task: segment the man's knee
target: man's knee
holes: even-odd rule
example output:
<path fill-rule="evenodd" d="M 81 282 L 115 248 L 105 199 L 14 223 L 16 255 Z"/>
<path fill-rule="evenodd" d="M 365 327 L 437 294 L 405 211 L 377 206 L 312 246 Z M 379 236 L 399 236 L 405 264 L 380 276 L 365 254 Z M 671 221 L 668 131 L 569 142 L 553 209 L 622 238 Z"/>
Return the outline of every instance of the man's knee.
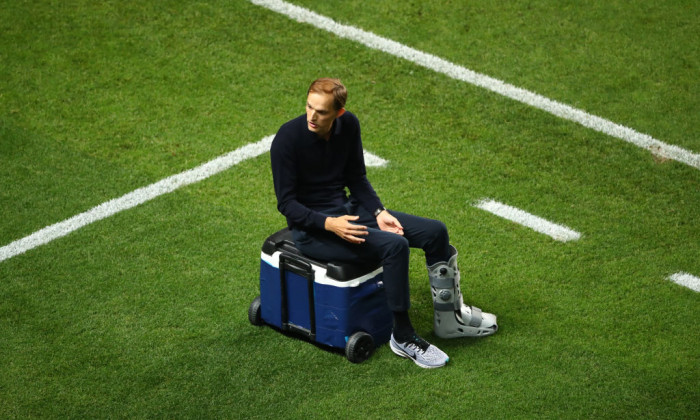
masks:
<path fill-rule="evenodd" d="M 403 257 L 408 257 L 410 251 L 409 242 L 404 236 L 393 234 L 389 235 L 388 234 L 383 247 L 385 251 L 385 258 L 398 256 Z"/>
<path fill-rule="evenodd" d="M 430 231 L 432 235 L 434 243 L 449 243 L 449 235 L 447 227 L 442 221 L 436 220 L 431 220 L 430 227 Z"/>
<path fill-rule="evenodd" d="M 431 264 L 433 264 L 438 261 L 446 261 L 449 257 L 450 240 L 448 230 L 446 226 L 443 222 L 436 220 L 431 220 L 429 226 L 426 230 L 429 239 L 423 248 L 426 254 L 426 261 Z"/>

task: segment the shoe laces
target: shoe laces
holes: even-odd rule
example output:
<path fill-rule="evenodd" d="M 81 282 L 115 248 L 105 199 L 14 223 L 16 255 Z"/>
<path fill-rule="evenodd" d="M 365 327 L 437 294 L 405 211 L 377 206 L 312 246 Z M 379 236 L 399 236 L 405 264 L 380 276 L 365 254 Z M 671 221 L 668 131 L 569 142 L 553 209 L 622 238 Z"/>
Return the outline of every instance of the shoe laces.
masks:
<path fill-rule="evenodd" d="M 420 337 L 416 335 L 414 335 L 406 342 L 406 346 L 414 347 L 422 353 L 426 352 L 430 346 L 430 344 L 426 341 Z"/>

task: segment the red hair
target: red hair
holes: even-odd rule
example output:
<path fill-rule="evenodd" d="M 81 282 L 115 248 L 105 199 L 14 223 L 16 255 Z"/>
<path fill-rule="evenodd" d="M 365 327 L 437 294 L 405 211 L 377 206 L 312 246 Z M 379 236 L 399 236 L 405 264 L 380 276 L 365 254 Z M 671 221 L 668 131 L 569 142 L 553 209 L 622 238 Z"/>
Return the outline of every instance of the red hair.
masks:
<path fill-rule="evenodd" d="M 347 98 L 347 91 L 345 87 L 339 79 L 331 78 L 318 78 L 310 86 L 307 93 L 307 97 L 311 92 L 322 94 L 332 94 L 334 99 L 334 106 L 336 110 L 344 109 Z"/>

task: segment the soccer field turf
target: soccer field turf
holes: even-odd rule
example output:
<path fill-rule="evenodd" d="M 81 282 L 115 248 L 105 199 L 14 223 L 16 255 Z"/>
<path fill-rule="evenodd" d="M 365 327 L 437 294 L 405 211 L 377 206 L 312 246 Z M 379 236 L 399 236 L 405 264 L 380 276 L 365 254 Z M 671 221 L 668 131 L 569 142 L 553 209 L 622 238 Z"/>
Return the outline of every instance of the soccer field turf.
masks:
<path fill-rule="evenodd" d="M 427 2 L 294 0 L 293 4 L 273 1 L 149 1 L 95 2 L 4 1 L 0 10 L 0 181 L 0 418 L 196 417 L 209 418 L 692 418 L 700 417 L 700 301 L 696 287 L 700 275 L 699 50 L 700 3 L 687 1 L 635 4 L 624 2 Z M 499 316 L 499 333 L 484 339 L 441 340 L 432 335 L 432 305 L 422 253 L 411 255 L 412 317 L 417 330 L 451 356 L 447 367 L 426 372 L 383 346 L 364 364 L 351 364 L 341 355 L 247 322 L 248 305 L 257 294 L 261 242 L 286 222 L 276 209 L 268 157 L 269 138 L 282 123 L 302 113 L 307 85 L 319 76 L 340 77 L 350 90 L 347 107 L 361 119 L 365 149 L 386 164 L 369 167 L 369 178 L 387 207 L 444 220 L 459 254 L 465 300 Z"/>

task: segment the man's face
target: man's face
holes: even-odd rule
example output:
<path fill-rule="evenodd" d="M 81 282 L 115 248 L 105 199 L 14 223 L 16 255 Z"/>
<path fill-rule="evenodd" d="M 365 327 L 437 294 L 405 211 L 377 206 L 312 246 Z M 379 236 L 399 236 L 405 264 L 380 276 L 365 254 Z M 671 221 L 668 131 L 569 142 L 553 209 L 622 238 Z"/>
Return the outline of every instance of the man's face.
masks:
<path fill-rule="evenodd" d="M 333 94 L 327 94 L 312 92 L 307 96 L 306 112 L 308 129 L 319 136 L 328 139 L 333 122 L 338 115 L 338 111 L 334 109 L 333 98 Z"/>

